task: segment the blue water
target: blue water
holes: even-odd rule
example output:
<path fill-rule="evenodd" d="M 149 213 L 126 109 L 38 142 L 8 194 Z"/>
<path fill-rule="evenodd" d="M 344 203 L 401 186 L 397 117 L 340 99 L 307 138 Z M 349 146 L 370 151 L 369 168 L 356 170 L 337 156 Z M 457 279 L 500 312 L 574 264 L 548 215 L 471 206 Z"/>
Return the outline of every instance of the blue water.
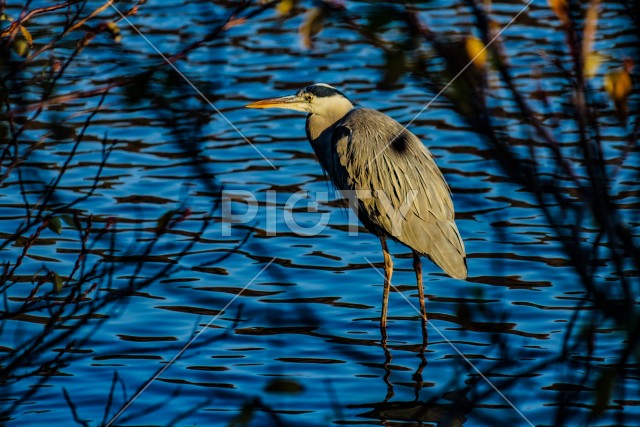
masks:
<path fill-rule="evenodd" d="M 123 304 L 105 309 L 81 330 L 71 362 L 41 385 L 39 375 L 2 388 L 2 404 L 7 405 L 35 386 L 35 393 L 14 410 L 7 426 L 74 425 L 74 417 L 63 395 L 66 390 L 80 419 L 95 427 L 108 420 L 198 333 L 196 340 L 123 413 L 114 425 L 279 425 L 359 425 L 433 425 L 553 425 L 556 398 L 563 384 L 578 385 L 578 374 L 569 363 L 555 364 L 573 314 L 585 315 L 591 304 L 534 197 L 507 179 L 484 142 L 457 117 L 443 96 L 418 116 L 410 129 L 430 147 L 452 190 L 458 225 L 468 254 L 469 280 L 452 280 L 427 260 L 424 264 L 429 326 L 423 364 L 420 319 L 414 308 L 418 303 L 409 249 L 391 243 L 396 270 L 390 298 L 388 340 L 382 347 L 379 327 L 382 256 L 378 239 L 355 224 L 325 179 L 304 136 L 304 115 L 276 110 L 245 110 L 242 106 L 254 100 L 288 94 L 315 81 L 331 83 L 357 103 L 384 111 L 403 124 L 409 122 L 432 99 L 418 81 L 406 75 L 390 91 L 379 86 L 385 62 L 381 53 L 344 25 L 333 22 L 318 35 L 311 51 L 302 45 L 298 31 L 312 2 L 302 2 L 290 18 L 282 19 L 272 8 L 231 29 L 175 64 L 226 116 L 219 115 L 174 73 L 172 90 L 152 82 L 147 95 L 135 103 L 127 102 L 124 90 L 113 88 L 96 116 L 61 183 L 60 201 L 68 201 L 88 192 L 100 163 L 103 138 L 115 144 L 93 196 L 73 208 L 84 215 L 93 214 L 96 230 L 113 220 L 115 231 L 92 244 L 86 265 L 113 269 L 113 288 L 142 282 L 168 268 Z M 111 77 L 132 74 L 162 61 L 155 51 L 123 21 L 121 45 L 102 34 L 73 62 L 56 96 L 89 89 Z M 522 90 L 528 94 L 538 87 L 530 70 L 540 68 L 546 91 L 560 91 L 558 73 L 538 52 L 559 50 L 564 39 L 545 3 L 539 0 L 504 34 L 503 42 Z M 173 1 L 145 3 L 130 19 L 162 52 L 175 52 L 215 28 L 229 12 L 226 5 Z M 32 289 L 30 280 L 44 264 L 64 277 L 70 273 L 81 247 L 79 233 L 64 223 L 60 236 L 45 229 L 16 273 L 24 280 L 9 293 L 11 304 L 20 304 Z M 417 7 L 433 30 L 453 38 L 471 30 L 473 19 L 463 4 L 437 0 Z M 634 55 L 631 35 L 620 35 L 620 8 L 606 5 L 596 45 L 614 59 Z M 52 179 L 73 147 L 73 139 L 46 140 L 46 149 L 36 151 L 23 172 L 30 178 Z M 45 312 L 3 322 L 0 337 L 3 352 L 8 354 L 41 332 Z M 3 185 L 0 208 L 3 239 L 23 222 L 25 209 L 18 178 L 13 174 Z M 611 402 L 595 425 L 611 425 L 622 410 L 629 425 L 640 425 L 637 376 L 617 383 L 626 393 L 625 401 Z M 177 224 L 150 252 L 155 258 L 138 271 L 130 258 L 154 238 L 158 217 L 181 206 L 190 208 L 190 216 Z M 44 112 L 37 122 L 43 125 L 61 117 L 78 133 L 98 98 L 72 100 Z M 202 128 L 170 133 L 154 92 L 160 88 L 176 114 L 202 115 Z M 602 325 L 593 359 L 596 366 L 612 364 L 625 336 Z M 57 17 L 34 19 L 29 26 L 37 45 L 51 37 Z M 607 154 L 618 157 L 624 144 L 617 126 L 603 127 Z M 521 3 L 494 3 L 494 20 L 503 25 L 523 7 Z M 619 171 L 620 192 L 637 178 L 633 156 Z M 594 401 L 573 402 L 576 419 L 585 420 Z M 1 252 L 1 262 L 12 262 L 23 248 L 13 243 Z M 627 194 L 618 201 L 637 209 L 637 195 Z M 600 88 L 603 73 L 617 65 L 605 63 L 592 85 Z M 108 283 L 98 282 L 91 300 L 107 292 Z M 117 238 L 116 259 L 108 255 L 109 237 Z M 367 2 L 348 2 L 347 10 L 367 10 Z M 36 128 L 28 131 L 25 139 L 36 140 L 44 134 Z M 454 419 L 442 419 L 450 404 L 456 407 Z M 199 169 L 184 147 L 198 152 Z M 99 19 L 114 19 L 114 11 L 106 10 Z M 68 339 L 44 355 L 48 357 L 66 345 Z M 558 125 L 556 135 L 574 132 Z M 553 104 L 553 114 L 562 115 L 562 106 Z M 540 148 L 540 163 L 551 154 Z M 292 218 L 299 227 L 298 233 L 289 226 Z M 114 373 L 119 379 L 111 393 Z M 223 188 L 221 205 L 216 191 Z"/>

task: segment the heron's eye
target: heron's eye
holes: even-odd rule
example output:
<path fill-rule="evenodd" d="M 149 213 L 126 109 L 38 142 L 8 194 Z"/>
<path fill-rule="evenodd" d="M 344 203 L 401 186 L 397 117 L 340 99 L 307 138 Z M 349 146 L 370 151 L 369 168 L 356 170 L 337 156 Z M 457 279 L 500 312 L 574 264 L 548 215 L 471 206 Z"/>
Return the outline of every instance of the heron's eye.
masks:
<path fill-rule="evenodd" d="M 305 101 L 310 102 L 312 101 L 313 97 L 311 94 L 305 94 L 304 97 Z"/>

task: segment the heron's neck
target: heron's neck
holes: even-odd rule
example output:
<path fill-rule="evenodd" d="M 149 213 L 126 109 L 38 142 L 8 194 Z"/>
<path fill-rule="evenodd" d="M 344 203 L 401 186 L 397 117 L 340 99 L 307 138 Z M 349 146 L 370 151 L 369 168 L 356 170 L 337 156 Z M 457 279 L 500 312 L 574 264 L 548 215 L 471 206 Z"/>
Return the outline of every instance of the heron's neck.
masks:
<path fill-rule="evenodd" d="M 331 108 L 327 108 L 325 111 L 310 113 L 307 118 L 307 136 L 312 143 L 319 138 L 323 132 L 333 125 L 353 109 L 352 103 L 343 97 L 344 101 L 337 103 L 332 103 Z"/>

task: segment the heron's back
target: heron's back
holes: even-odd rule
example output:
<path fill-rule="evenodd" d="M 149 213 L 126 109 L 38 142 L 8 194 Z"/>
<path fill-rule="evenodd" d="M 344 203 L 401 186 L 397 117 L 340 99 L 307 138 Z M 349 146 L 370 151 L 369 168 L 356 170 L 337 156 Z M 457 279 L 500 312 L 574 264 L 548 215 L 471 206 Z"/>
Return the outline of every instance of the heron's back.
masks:
<path fill-rule="evenodd" d="M 375 233 L 386 235 L 427 256 L 452 277 L 464 279 L 467 275 L 466 257 L 463 243 L 454 220 L 454 209 L 449 190 L 444 178 L 427 149 L 418 138 L 393 119 L 376 110 L 361 108 L 352 110 L 312 143 L 323 167 L 339 190 L 354 191 L 358 201 L 357 213 L 365 226 Z"/>

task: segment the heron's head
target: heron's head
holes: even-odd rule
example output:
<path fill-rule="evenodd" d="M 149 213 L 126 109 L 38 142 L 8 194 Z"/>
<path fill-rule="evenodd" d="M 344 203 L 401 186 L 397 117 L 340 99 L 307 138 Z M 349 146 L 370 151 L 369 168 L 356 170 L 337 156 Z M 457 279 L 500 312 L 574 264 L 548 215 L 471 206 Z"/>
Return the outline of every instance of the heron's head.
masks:
<path fill-rule="evenodd" d="M 316 83 L 298 91 L 293 95 L 259 101 L 246 105 L 247 108 L 279 108 L 305 112 L 322 116 L 335 116 L 336 113 L 344 115 L 353 108 L 353 105 L 343 93 L 333 87 L 323 83 Z"/>

